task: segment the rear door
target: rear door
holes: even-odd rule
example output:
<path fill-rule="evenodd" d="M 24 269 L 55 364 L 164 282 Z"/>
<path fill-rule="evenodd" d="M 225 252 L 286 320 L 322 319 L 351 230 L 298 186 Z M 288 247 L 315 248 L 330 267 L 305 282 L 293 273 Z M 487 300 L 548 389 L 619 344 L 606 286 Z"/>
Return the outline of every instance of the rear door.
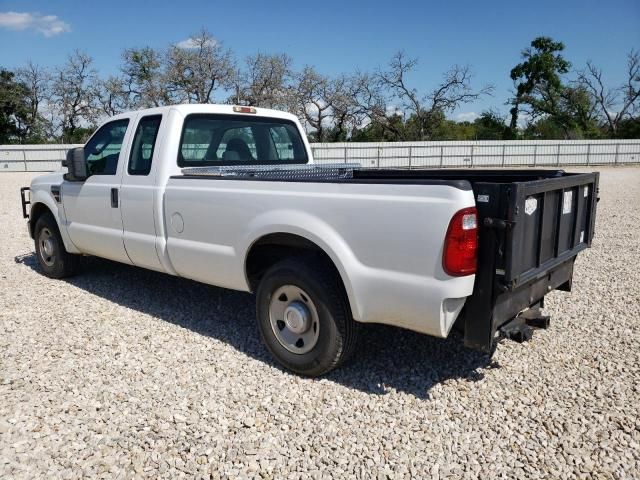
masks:
<path fill-rule="evenodd" d="M 156 270 L 163 270 L 155 246 L 157 233 L 154 218 L 154 200 L 160 193 L 157 185 L 158 169 L 158 155 L 162 150 L 157 143 L 164 136 L 158 135 L 162 124 L 162 115 L 158 114 L 138 116 L 127 165 L 123 172 L 121 190 L 121 209 L 124 234 L 124 243 L 127 253 L 133 264 Z"/>
<path fill-rule="evenodd" d="M 72 241 L 79 250 L 85 253 L 126 263 L 131 263 L 123 243 L 123 227 L 120 206 L 119 190 L 123 171 L 126 167 L 126 154 L 131 135 L 131 116 L 124 116 L 105 124 L 92 136 L 85 146 L 85 154 L 87 158 L 87 169 L 90 176 L 83 182 L 64 182 L 62 186 L 62 199 L 68 231 Z"/>

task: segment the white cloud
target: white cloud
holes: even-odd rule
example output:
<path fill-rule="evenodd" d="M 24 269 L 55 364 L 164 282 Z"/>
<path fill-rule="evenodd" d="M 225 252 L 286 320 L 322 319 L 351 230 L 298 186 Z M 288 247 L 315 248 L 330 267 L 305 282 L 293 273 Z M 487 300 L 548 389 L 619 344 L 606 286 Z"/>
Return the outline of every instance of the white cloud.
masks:
<path fill-rule="evenodd" d="M 183 49 L 192 49 L 199 48 L 199 44 L 196 38 L 188 38 L 181 41 L 176 44 L 177 47 Z M 212 47 L 216 44 L 215 40 L 208 40 L 205 42 L 205 46 Z"/>
<path fill-rule="evenodd" d="M 396 105 L 395 105 L 390 104 L 386 105 L 386 115 L 395 115 L 399 116 L 404 117 L 403 111 L 402 111 L 400 107 Z"/>
<path fill-rule="evenodd" d="M 527 112 L 520 112 L 518 116 L 518 119 L 517 124 L 519 128 L 526 128 L 531 121 L 532 119 L 531 115 Z"/>
<path fill-rule="evenodd" d="M 458 114 L 455 117 L 458 122 L 463 122 L 465 121 L 472 122 L 476 119 L 479 118 L 480 115 L 475 112 L 462 112 Z"/>
<path fill-rule="evenodd" d="M 70 25 L 54 15 L 43 15 L 38 13 L 20 12 L 0 12 L 0 28 L 19 31 L 31 29 L 36 31 L 42 34 L 46 37 L 51 37 L 71 30 Z"/>

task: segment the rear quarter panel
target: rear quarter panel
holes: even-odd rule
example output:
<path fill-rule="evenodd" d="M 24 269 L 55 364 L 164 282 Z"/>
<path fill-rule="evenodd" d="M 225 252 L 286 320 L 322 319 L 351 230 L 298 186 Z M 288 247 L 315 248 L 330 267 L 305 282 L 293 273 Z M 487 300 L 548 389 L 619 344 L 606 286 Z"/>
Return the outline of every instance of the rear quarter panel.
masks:
<path fill-rule="evenodd" d="M 473 288 L 473 276 L 454 278 L 445 274 L 442 268 L 443 242 L 450 219 L 459 209 L 474 205 L 473 192 L 446 185 L 414 185 L 278 182 L 214 179 L 189 179 L 171 178 L 166 189 L 164 214 L 167 233 L 167 249 L 172 264 L 179 275 L 214 285 L 246 291 L 249 287 L 245 274 L 245 259 L 252 244 L 264 235 L 283 232 L 297 234 L 314 242 L 330 256 L 339 270 L 347 291 L 354 318 L 362 322 L 388 323 L 437 336 L 445 336 Z"/>

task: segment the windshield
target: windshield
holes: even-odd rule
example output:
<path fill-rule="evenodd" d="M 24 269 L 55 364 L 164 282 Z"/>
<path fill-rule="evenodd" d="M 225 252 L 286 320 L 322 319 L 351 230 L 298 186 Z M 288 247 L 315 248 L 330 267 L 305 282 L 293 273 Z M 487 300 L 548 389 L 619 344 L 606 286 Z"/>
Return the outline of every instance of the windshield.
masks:
<path fill-rule="evenodd" d="M 188 116 L 185 120 L 179 150 L 178 165 L 182 167 L 195 166 L 270 164 L 307 164 L 308 156 L 296 124 L 288 120 L 262 117 L 234 115 L 197 114 Z"/>

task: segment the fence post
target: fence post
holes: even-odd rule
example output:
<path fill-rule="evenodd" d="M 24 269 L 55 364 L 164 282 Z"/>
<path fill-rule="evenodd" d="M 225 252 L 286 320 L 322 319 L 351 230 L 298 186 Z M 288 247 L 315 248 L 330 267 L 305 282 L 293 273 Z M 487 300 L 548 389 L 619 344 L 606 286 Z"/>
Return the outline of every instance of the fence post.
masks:
<path fill-rule="evenodd" d="M 474 145 L 472 145 L 471 148 L 470 164 L 470 168 L 473 168 L 474 162 Z"/>
<path fill-rule="evenodd" d="M 26 149 L 23 149 L 22 152 L 23 152 L 24 170 L 25 172 L 29 171 L 27 169 L 27 160 Z"/>
<path fill-rule="evenodd" d="M 381 147 L 378 147 L 377 150 L 377 168 L 380 168 L 380 159 Z"/>
<path fill-rule="evenodd" d="M 560 152 L 561 146 L 559 143 L 557 146 L 557 153 L 556 166 L 559 166 L 560 164 Z"/>
<path fill-rule="evenodd" d="M 536 167 L 537 165 L 537 144 L 535 144 L 534 147 L 534 159 L 533 166 Z"/>
<path fill-rule="evenodd" d="M 347 161 L 347 148 L 345 145 L 344 150 L 344 162 L 346 165 Z"/>
<path fill-rule="evenodd" d="M 440 149 L 440 168 L 442 168 L 443 164 L 443 150 L 444 148 L 441 144 Z"/>
<path fill-rule="evenodd" d="M 620 144 L 618 143 L 616 143 L 615 157 L 614 164 L 616 165 L 618 164 L 619 154 L 619 148 Z"/>
<path fill-rule="evenodd" d="M 409 146 L 409 169 L 413 168 L 412 167 L 412 146 Z"/>
<path fill-rule="evenodd" d="M 501 165 L 503 168 L 505 164 L 505 154 L 506 144 L 503 144 L 502 147 Z"/>
<path fill-rule="evenodd" d="M 586 165 L 589 166 L 590 162 L 590 155 L 591 145 L 589 142 L 587 145 L 587 156 Z"/>

